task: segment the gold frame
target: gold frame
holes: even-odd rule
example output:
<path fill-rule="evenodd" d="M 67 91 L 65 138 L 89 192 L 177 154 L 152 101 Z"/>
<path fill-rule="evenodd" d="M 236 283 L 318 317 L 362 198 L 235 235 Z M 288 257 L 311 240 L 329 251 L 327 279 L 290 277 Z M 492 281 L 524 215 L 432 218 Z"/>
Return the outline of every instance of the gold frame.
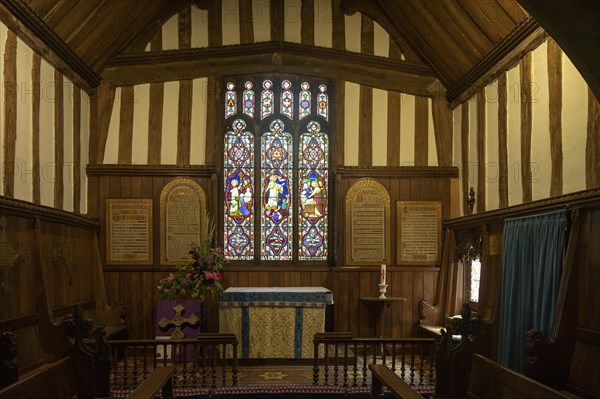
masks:
<path fill-rule="evenodd" d="M 348 265 L 379 265 L 383 263 L 389 264 L 391 259 L 390 216 L 390 196 L 388 190 L 380 183 L 372 179 L 366 178 L 358 181 L 351 186 L 346 193 L 345 208 L 345 240 L 344 244 L 345 248 L 345 263 Z M 383 231 L 384 239 L 384 259 L 360 260 L 355 260 L 352 256 L 352 227 L 351 212 L 352 206 L 358 202 L 358 196 L 365 190 L 376 190 L 381 196 L 384 208 L 384 227 Z"/>
<path fill-rule="evenodd" d="M 200 239 L 202 218 L 206 213 L 206 196 L 204 191 L 200 185 L 195 181 L 189 178 L 175 178 L 163 187 L 160 197 L 160 222 L 159 227 L 160 235 L 160 265 L 173 265 L 181 263 L 182 259 L 177 259 L 169 260 L 166 256 L 166 207 L 166 203 L 169 196 L 174 189 L 183 186 L 188 187 L 196 193 L 200 202 L 198 230 L 198 237 L 196 241 L 197 243 Z"/>
<path fill-rule="evenodd" d="M 397 201 L 397 255 L 397 265 L 439 265 L 441 262 L 441 246 L 442 226 L 441 222 L 442 218 L 442 201 Z M 424 260 L 414 259 L 402 260 L 402 241 L 403 209 L 414 207 L 425 207 L 435 207 L 436 217 L 436 251 L 434 260 Z"/>
<path fill-rule="evenodd" d="M 106 198 L 105 203 L 106 209 L 105 213 L 106 227 L 106 265 L 153 265 L 153 228 L 152 209 L 153 199 L 124 199 L 120 198 L 112 199 Z M 147 228 L 147 254 L 146 259 L 113 259 L 111 256 L 113 247 L 112 242 L 114 241 L 112 236 L 114 215 L 112 207 L 117 204 L 143 205 L 146 209 L 145 212 Z"/>

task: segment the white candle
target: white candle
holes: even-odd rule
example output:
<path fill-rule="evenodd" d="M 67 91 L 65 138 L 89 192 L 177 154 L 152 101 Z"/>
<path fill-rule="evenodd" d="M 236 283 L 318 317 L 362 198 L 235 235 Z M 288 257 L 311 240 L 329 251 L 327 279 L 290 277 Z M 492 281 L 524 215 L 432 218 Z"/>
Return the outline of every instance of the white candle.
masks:
<path fill-rule="evenodd" d="M 380 284 L 386 284 L 386 265 L 384 264 L 381 265 L 380 274 Z"/>

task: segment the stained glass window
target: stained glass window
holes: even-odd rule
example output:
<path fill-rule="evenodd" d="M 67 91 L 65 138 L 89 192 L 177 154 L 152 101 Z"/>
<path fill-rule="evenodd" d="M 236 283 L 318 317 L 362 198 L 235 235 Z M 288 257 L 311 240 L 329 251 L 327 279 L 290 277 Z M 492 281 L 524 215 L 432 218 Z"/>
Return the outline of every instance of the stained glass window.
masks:
<path fill-rule="evenodd" d="M 300 139 L 299 163 L 298 167 L 299 207 L 299 260 L 327 260 L 327 239 L 328 217 L 327 213 L 328 191 L 328 138 L 326 134 L 320 131 L 321 127 L 318 122 L 312 121 L 307 124 L 307 132 L 302 134 Z"/>
<path fill-rule="evenodd" d="M 261 96 L 261 120 L 272 114 L 273 114 L 274 102 L 274 97 L 272 89 L 273 83 L 269 80 L 264 80 L 263 85 L 264 91 L 263 89 Z"/>
<path fill-rule="evenodd" d="M 224 254 L 228 260 L 262 261 L 288 261 L 321 262 L 327 260 L 330 222 L 328 213 L 329 185 L 328 157 L 329 145 L 328 124 L 329 106 L 326 86 L 313 80 L 294 78 L 280 78 L 276 75 L 265 80 L 248 77 L 243 80 L 232 78 L 226 81 L 225 102 L 224 164 L 223 169 Z M 298 110 L 295 114 L 295 100 Z"/>
<path fill-rule="evenodd" d="M 294 108 L 293 99 L 293 93 L 291 90 L 291 83 L 289 80 L 285 80 L 282 82 L 281 103 L 281 114 L 286 115 L 289 119 L 293 119 L 293 106 Z"/>
<path fill-rule="evenodd" d="M 249 116 L 250 118 L 254 118 L 255 108 L 255 97 L 253 89 L 252 91 L 253 85 L 251 81 L 247 81 L 244 86 L 246 90 L 244 91 L 243 96 L 243 106 L 244 114 Z"/>
<path fill-rule="evenodd" d="M 262 183 L 261 188 L 262 198 L 261 221 L 261 258 L 269 260 L 292 260 L 293 243 L 291 239 L 293 232 L 292 204 L 293 176 L 293 148 L 292 135 L 284 131 L 285 125 L 281 120 L 277 119 L 270 124 L 270 131 L 262 135 L 261 144 L 261 152 L 262 156 L 261 173 Z"/>
<path fill-rule="evenodd" d="M 481 272 L 481 262 L 479 258 L 471 260 L 470 273 L 470 301 L 477 303 L 479 299 L 480 282 Z"/>
<path fill-rule="evenodd" d="M 301 85 L 302 90 L 299 97 L 299 119 L 302 119 L 307 116 L 311 115 L 311 97 L 310 86 L 308 82 L 303 82 Z"/>
<path fill-rule="evenodd" d="M 327 92 L 326 94 L 327 89 L 326 85 L 323 84 L 319 86 L 318 102 L 317 109 L 318 115 L 322 116 L 325 120 L 328 120 L 329 109 L 328 105 L 328 97 Z"/>
<path fill-rule="evenodd" d="M 235 85 L 230 81 L 227 85 L 227 89 L 225 99 L 226 99 L 225 104 L 225 118 L 228 118 L 233 115 L 237 113 L 237 95 L 235 91 Z"/>
<path fill-rule="evenodd" d="M 254 214 L 253 210 L 254 198 L 254 136 L 246 130 L 246 123 L 240 119 L 235 119 L 232 125 L 232 131 L 227 132 L 225 136 L 224 153 L 224 192 L 225 196 L 224 207 L 224 230 L 225 234 L 224 253 L 227 259 L 238 260 L 250 260 L 254 258 Z"/>

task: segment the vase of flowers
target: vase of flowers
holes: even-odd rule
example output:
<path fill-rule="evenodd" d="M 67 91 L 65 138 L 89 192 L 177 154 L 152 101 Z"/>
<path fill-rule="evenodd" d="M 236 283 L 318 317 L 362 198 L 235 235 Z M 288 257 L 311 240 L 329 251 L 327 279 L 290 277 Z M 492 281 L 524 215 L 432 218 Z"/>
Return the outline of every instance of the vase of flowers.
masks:
<path fill-rule="evenodd" d="M 176 270 L 160 281 L 158 287 L 159 292 L 162 299 L 194 298 L 204 302 L 208 295 L 212 296 L 216 296 L 223 288 L 221 284 L 222 276 L 222 271 L 224 264 L 224 257 L 223 250 L 219 247 L 214 247 L 212 244 L 215 228 L 214 218 L 205 215 L 201 228 L 201 239 L 199 243 L 191 243 L 191 247 L 189 251 L 187 260 L 176 266 Z"/>

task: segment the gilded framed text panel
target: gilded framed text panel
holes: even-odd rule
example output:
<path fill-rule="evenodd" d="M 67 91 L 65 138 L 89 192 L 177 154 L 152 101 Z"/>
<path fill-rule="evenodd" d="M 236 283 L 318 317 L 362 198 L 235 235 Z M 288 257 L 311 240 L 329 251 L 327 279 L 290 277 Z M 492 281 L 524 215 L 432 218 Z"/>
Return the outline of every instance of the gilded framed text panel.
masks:
<path fill-rule="evenodd" d="M 201 236 L 201 220 L 206 214 L 206 195 L 198 183 L 188 178 L 176 178 L 169 182 L 161 191 L 160 202 L 160 263 L 165 266 L 179 263 L 188 258 L 188 254 L 192 243 L 199 243 Z"/>
<path fill-rule="evenodd" d="M 152 199 L 106 199 L 106 265 L 149 265 L 153 264 L 152 227 Z"/>
<path fill-rule="evenodd" d="M 398 201 L 397 204 L 397 265 L 439 265 L 441 262 L 441 236 L 442 230 L 441 226 L 442 210 L 442 206 L 441 201 Z"/>
<path fill-rule="evenodd" d="M 386 188 L 375 180 L 369 179 L 362 179 L 351 186 L 346 195 L 345 224 L 346 224 L 345 261 L 346 265 L 378 265 L 384 263 L 389 264 L 390 260 L 390 197 Z"/>

